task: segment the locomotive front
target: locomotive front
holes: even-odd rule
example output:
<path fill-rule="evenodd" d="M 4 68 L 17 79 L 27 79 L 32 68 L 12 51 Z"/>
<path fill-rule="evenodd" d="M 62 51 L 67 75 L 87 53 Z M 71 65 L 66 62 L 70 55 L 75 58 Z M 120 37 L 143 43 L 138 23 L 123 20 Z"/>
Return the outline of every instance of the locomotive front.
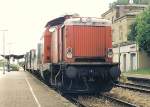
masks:
<path fill-rule="evenodd" d="M 42 37 L 42 49 L 40 49 L 38 53 L 41 53 L 37 59 L 38 63 L 38 69 L 39 73 L 44 80 L 52 86 L 66 93 L 93 93 L 106 92 L 111 90 L 114 84 L 118 79 L 120 75 L 120 70 L 117 63 L 113 63 L 112 60 L 113 53 L 112 50 L 112 41 L 111 26 L 111 22 L 107 20 L 97 18 L 85 17 L 73 17 L 68 15 L 63 17 L 59 17 L 50 21 L 46 25 L 46 29 L 44 34 Z"/>
<path fill-rule="evenodd" d="M 61 44 L 61 48 L 59 47 L 59 53 L 62 53 L 62 55 L 59 55 L 58 62 L 62 65 L 60 65 L 63 72 L 62 75 L 63 75 L 63 79 L 59 80 L 62 82 L 59 82 L 59 86 L 68 91 L 75 92 L 73 91 L 82 92 L 103 92 L 111 90 L 115 81 L 117 81 L 120 75 L 120 71 L 117 63 L 112 63 L 112 58 L 113 54 L 112 49 L 112 39 L 111 28 L 111 24 L 112 23 L 107 20 L 96 18 L 84 18 L 78 17 L 80 18 L 71 18 L 66 20 L 62 26 L 58 28 L 60 33 L 59 32 L 59 37 L 57 38 L 59 42 L 59 46 Z"/>

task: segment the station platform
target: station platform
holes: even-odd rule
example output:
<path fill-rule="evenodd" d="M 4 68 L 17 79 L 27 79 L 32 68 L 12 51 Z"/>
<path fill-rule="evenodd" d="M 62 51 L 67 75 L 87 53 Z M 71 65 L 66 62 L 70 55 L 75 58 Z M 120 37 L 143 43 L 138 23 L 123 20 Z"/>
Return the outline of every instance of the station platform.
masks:
<path fill-rule="evenodd" d="M 63 97 L 53 90 L 51 89 L 34 77 L 29 73 L 25 71 L 16 71 L 6 72 L 3 76 L 3 72 L 1 70 L 0 73 L 0 107 L 77 107 L 71 103 Z"/>
<path fill-rule="evenodd" d="M 128 77 L 132 77 L 143 78 L 150 79 L 150 75 L 142 74 L 124 74 L 124 76 Z"/>

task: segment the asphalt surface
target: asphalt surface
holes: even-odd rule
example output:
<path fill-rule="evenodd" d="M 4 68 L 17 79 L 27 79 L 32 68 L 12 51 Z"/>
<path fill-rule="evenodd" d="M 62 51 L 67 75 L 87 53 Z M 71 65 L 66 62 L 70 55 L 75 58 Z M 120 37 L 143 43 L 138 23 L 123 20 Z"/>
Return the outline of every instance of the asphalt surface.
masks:
<path fill-rule="evenodd" d="M 51 89 L 27 72 L 23 71 L 16 71 L 6 72 L 3 76 L 3 73 L 4 72 L 0 71 L 0 107 L 75 107 L 75 106 L 63 97 L 58 94 L 58 93 Z"/>

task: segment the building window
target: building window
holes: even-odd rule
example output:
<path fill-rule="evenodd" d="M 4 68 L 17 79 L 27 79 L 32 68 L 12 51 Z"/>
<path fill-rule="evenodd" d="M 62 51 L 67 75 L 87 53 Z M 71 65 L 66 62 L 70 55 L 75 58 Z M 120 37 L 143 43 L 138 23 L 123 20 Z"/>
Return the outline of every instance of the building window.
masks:
<path fill-rule="evenodd" d="M 121 25 L 119 27 L 119 41 L 122 42 L 123 40 L 123 29 Z"/>

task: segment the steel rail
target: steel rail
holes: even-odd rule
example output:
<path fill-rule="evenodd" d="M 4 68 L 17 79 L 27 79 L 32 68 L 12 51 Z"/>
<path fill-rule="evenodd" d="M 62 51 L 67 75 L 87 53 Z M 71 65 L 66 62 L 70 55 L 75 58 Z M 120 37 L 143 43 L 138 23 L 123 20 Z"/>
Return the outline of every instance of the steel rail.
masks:
<path fill-rule="evenodd" d="M 133 81 L 142 82 L 150 84 L 150 79 L 149 78 L 137 77 L 127 77 L 128 80 Z"/>
<path fill-rule="evenodd" d="M 76 98 L 72 96 L 62 96 L 64 97 L 71 102 L 76 105 L 78 106 L 76 107 L 87 107 L 87 106 L 83 104 Z"/>
<path fill-rule="evenodd" d="M 136 105 L 126 101 L 119 99 L 115 97 L 113 97 L 109 95 L 101 94 L 100 96 L 110 101 L 112 101 L 119 104 L 120 105 L 122 105 L 124 107 L 140 107 Z M 99 97 L 98 96 L 98 98 L 99 98 Z"/>
<path fill-rule="evenodd" d="M 148 89 L 146 89 L 142 88 L 129 85 L 123 84 L 115 84 L 115 86 L 127 89 L 137 91 L 146 93 L 150 93 L 150 90 Z"/>
<path fill-rule="evenodd" d="M 133 83 L 122 83 L 120 84 L 125 84 L 126 85 L 138 87 L 146 89 L 150 89 L 150 86 L 146 85 L 142 85 L 135 83 L 137 84 Z"/>

